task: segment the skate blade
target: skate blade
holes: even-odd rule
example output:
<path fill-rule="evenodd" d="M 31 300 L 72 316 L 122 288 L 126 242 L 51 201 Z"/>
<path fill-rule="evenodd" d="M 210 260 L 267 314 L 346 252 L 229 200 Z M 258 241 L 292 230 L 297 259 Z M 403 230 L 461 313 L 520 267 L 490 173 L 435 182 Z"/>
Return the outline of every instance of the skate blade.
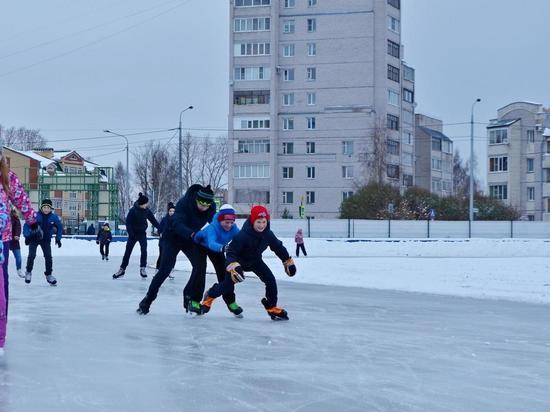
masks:
<path fill-rule="evenodd" d="M 235 314 L 233 314 L 234 317 L 240 319 L 242 319 L 244 317 L 242 313 L 237 315 Z"/>
<path fill-rule="evenodd" d="M 52 287 L 57 287 L 57 283 L 55 284 L 50 283 L 48 284 Z"/>

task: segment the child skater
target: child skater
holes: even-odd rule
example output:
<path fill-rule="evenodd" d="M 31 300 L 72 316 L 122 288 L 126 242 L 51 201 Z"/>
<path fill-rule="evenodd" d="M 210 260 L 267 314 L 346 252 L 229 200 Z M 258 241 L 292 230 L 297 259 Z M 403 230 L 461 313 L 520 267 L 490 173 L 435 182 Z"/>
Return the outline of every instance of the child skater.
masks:
<path fill-rule="evenodd" d="M 11 212 L 12 238 L 9 245 L 9 248 L 12 252 L 15 258 L 16 264 L 17 275 L 23 279 L 25 275 L 22 271 L 22 259 L 21 254 L 20 239 L 22 228 L 17 209 L 14 207 L 12 207 Z"/>
<path fill-rule="evenodd" d="M 112 232 L 111 234 L 109 223 L 105 222 L 103 225 L 102 229 L 98 232 L 96 240 L 96 244 L 100 245 L 100 252 L 102 259 L 108 261 L 109 251 L 109 247 L 112 240 Z"/>
<path fill-rule="evenodd" d="M 3 242 L 0 242 L 0 264 L 0 285 L 0 358 L 4 357 L 4 350 L 6 333 L 7 321 L 7 309 L 5 291 L 4 292 L 5 283 L 3 280 L 3 266 L 4 258 L 3 249 L 4 245 Z M 9 219 L 8 209 L 4 203 L 0 201 L 0 233 L 2 232 L 8 223 Z"/>
<path fill-rule="evenodd" d="M 225 275 L 225 257 L 224 253 L 228 244 L 237 234 L 240 231 L 235 223 L 236 216 L 235 211 L 231 205 L 225 204 L 214 217 L 212 223 L 207 226 L 195 235 L 194 240 L 199 246 L 208 250 L 208 255 L 215 269 L 217 277 L 219 283 L 223 282 Z M 227 306 L 229 311 L 241 319 L 243 310 L 237 303 L 234 291 L 229 291 L 223 294 L 223 299 Z M 202 306 L 202 313 L 209 312 L 210 306 Z"/>
<path fill-rule="evenodd" d="M 169 202 L 167 206 L 167 213 L 161 220 L 158 231 L 159 235 L 159 240 L 158 244 L 159 248 L 159 256 L 156 263 L 156 271 L 160 270 L 161 257 L 163 248 L 163 244 L 167 236 L 166 235 L 170 228 L 172 223 L 172 217 L 175 212 L 175 206 L 173 202 Z M 172 280 L 174 279 L 173 270 L 169 273 L 168 277 Z"/>
<path fill-rule="evenodd" d="M 215 284 L 208 290 L 202 303 L 203 313 L 207 313 L 215 298 L 233 291 L 235 283 L 242 282 L 245 278 L 244 271 L 253 271 L 265 285 L 265 297 L 260 300 L 272 320 L 289 320 L 287 310 L 277 307 L 277 285 L 274 275 L 262 259 L 262 254 L 268 246 L 283 261 L 284 269 L 288 276 L 294 276 L 296 272 L 296 267 L 287 250 L 271 230 L 269 224 L 269 212 L 264 206 L 258 205 L 251 208 L 250 217 L 245 222 L 241 230 L 227 247 L 226 256 L 226 272 L 223 282 Z"/>
<path fill-rule="evenodd" d="M 56 229 L 55 238 L 55 242 L 59 249 L 62 245 L 61 242 L 63 227 L 61 222 L 57 215 L 53 212 L 51 199 L 43 199 L 40 210 L 36 217 L 37 228 L 34 228 L 25 223 L 23 230 L 26 241 L 29 246 L 29 254 L 27 260 L 25 279 L 25 283 L 31 284 L 32 272 L 38 246 L 40 246 L 43 252 L 46 267 L 45 274 L 47 282 L 52 286 L 57 286 L 57 279 L 52 275 L 53 262 L 51 248 L 51 239 L 54 234 L 54 228 Z"/>
<path fill-rule="evenodd" d="M 296 251 L 296 257 L 299 257 L 299 251 L 302 250 L 304 256 L 308 256 L 307 255 L 305 248 L 303 236 L 303 232 L 301 228 L 299 228 L 296 233 L 295 235 Z"/>

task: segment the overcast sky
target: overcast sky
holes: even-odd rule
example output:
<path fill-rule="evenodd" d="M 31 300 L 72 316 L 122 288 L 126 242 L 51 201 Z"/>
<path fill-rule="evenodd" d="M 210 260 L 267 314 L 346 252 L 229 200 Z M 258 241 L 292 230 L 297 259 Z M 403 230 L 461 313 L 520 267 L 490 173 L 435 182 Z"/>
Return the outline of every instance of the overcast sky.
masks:
<path fill-rule="evenodd" d="M 103 136 L 103 128 L 122 133 L 143 132 L 177 127 L 179 112 L 191 104 L 196 108 L 184 114 L 184 127 L 194 128 L 193 134 L 216 136 L 226 134 L 228 98 L 228 0 L 47 0 L 0 1 L 0 123 L 5 126 L 22 126 L 39 129 L 55 149 L 76 149 L 98 162 L 108 165 L 124 158 L 124 143 L 122 138 Z M 445 124 L 469 122 L 471 104 L 478 96 L 483 100 L 476 108 L 476 121 L 485 122 L 495 117 L 497 109 L 513 101 L 526 100 L 550 105 L 550 24 L 550 0 L 526 0 L 520 4 L 512 0 L 402 0 L 402 23 L 405 60 L 416 69 L 416 89 L 417 111 L 441 118 Z M 465 157 L 469 150 L 469 125 L 445 126 L 445 131 Z M 152 137 L 177 145 L 174 131 L 131 136 L 131 151 Z M 479 175 L 485 181 L 485 128 L 480 124 L 476 129 L 476 151 L 480 157 Z M 73 139 L 102 137 L 83 141 Z"/>

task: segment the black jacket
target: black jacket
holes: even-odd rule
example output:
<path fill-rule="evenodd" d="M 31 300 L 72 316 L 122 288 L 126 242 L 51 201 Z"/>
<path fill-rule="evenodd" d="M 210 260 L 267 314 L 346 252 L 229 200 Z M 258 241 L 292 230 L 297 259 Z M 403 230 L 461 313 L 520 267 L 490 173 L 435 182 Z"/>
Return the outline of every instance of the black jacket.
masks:
<path fill-rule="evenodd" d="M 112 241 L 112 234 L 110 230 L 106 230 L 102 229 L 98 232 L 96 240 L 100 242 L 101 244 L 105 244 Z"/>
<path fill-rule="evenodd" d="M 129 236 L 134 237 L 142 237 L 146 235 L 147 223 L 148 219 L 154 227 L 158 229 L 160 227 L 158 222 L 149 208 L 144 209 L 139 207 L 140 206 L 136 202 L 129 212 L 126 218 L 126 229 Z"/>
<path fill-rule="evenodd" d="M 216 206 L 214 203 L 204 212 L 199 211 L 196 204 L 196 200 L 197 192 L 203 187 L 199 184 L 191 185 L 183 197 L 177 202 L 171 225 L 168 225 L 168 230 L 174 233 L 183 240 L 187 242 L 192 242 L 191 235 L 199 231 L 207 223 L 211 222 L 216 210 Z"/>
<path fill-rule="evenodd" d="M 258 232 L 254 230 L 248 218 L 243 225 L 241 230 L 233 239 L 229 244 L 226 253 L 226 265 L 233 262 L 238 262 L 243 266 L 249 266 L 262 259 L 262 253 L 269 247 L 283 262 L 290 258 L 287 250 L 282 243 L 271 230 L 269 224 L 263 232 Z"/>

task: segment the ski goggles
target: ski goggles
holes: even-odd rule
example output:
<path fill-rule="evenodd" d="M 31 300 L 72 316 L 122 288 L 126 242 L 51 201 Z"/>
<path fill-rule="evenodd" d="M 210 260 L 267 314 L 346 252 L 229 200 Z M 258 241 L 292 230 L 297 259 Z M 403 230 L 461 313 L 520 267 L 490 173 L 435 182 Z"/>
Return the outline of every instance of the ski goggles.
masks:
<path fill-rule="evenodd" d="M 205 207 L 210 207 L 210 206 L 212 203 L 206 200 L 198 199 L 196 200 L 197 204 L 198 204 Z"/>

